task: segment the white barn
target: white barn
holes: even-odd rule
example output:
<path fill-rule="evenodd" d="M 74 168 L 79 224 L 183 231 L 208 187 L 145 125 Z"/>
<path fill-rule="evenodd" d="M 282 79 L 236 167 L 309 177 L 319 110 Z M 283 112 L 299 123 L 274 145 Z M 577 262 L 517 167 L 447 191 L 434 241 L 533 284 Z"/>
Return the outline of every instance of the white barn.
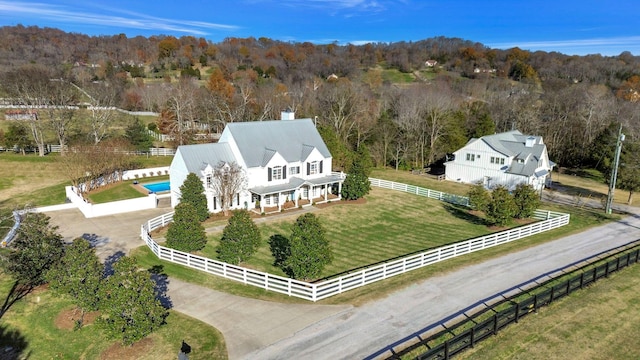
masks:
<path fill-rule="evenodd" d="M 445 176 L 447 180 L 473 184 L 481 182 L 489 189 L 501 184 L 512 191 L 520 183 L 530 184 L 535 190 L 542 190 L 550 180 L 550 174 L 555 164 L 549 160 L 547 149 L 541 136 L 524 135 L 520 132 L 516 130 L 472 139 L 462 148 L 454 152 L 452 160 L 445 162 Z"/>
<path fill-rule="evenodd" d="M 214 168 L 221 162 L 229 164 L 235 162 L 243 169 L 246 179 L 246 188 L 236 194 L 231 209 L 253 209 L 262 213 L 267 208 L 281 210 L 286 203 L 296 207 L 340 198 L 343 176 L 332 173 L 332 157 L 311 119 L 293 119 L 292 113 L 283 113 L 283 120 L 230 123 L 225 127 L 218 143 L 179 146 L 170 167 L 171 203 L 174 208 L 180 201 L 180 187 L 189 173 L 195 173 L 202 179 L 210 212 L 218 212 L 222 210 L 218 195 L 214 193 L 211 184 Z"/>

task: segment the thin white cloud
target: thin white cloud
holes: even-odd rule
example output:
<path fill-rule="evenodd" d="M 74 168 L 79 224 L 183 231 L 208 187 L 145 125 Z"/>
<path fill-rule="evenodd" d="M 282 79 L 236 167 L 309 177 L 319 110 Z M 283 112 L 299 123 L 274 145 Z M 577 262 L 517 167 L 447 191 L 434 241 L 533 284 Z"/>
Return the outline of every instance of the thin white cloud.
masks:
<path fill-rule="evenodd" d="M 239 27 L 231 25 L 213 23 L 198 21 L 185 21 L 154 17 L 136 13 L 117 10 L 113 10 L 129 16 L 121 16 L 87 12 L 81 11 L 70 11 L 63 7 L 59 6 L 54 6 L 44 3 L 12 2 L 0 1 L 0 15 L 28 16 L 63 22 L 71 22 L 80 24 L 99 25 L 107 27 L 128 28 L 165 31 L 186 33 L 198 35 L 208 35 L 206 29 L 225 30 L 230 31 L 238 29 Z"/>
<path fill-rule="evenodd" d="M 587 52 L 593 53 L 600 52 L 598 49 L 604 50 L 613 48 L 628 47 L 638 48 L 638 44 L 640 44 L 640 36 L 632 36 L 628 37 L 595 38 L 589 39 L 568 40 L 546 41 L 537 41 L 515 42 L 493 43 L 486 44 L 491 47 L 506 49 L 516 47 L 528 49 L 535 49 L 559 51 L 566 49 L 572 49 L 576 50 L 583 49 Z"/>
<path fill-rule="evenodd" d="M 279 5 L 298 8 L 310 8 L 316 10 L 325 11 L 333 15 L 353 16 L 353 13 L 377 13 L 382 12 L 399 3 L 404 3 L 404 0 L 278 0 L 277 3 Z M 262 2 L 265 0 L 254 0 L 252 2 Z M 349 11 L 349 13 L 344 13 L 344 11 Z"/>

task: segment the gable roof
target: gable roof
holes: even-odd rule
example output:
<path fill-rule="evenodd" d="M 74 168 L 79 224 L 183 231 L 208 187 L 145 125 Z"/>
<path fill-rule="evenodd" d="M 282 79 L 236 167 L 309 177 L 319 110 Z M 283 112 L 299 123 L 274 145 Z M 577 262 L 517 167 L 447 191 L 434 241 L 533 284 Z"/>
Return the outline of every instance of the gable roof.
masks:
<path fill-rule="evenodd" d="M 229 123 L 224 131 L 229 131 L 234 139 L 247 167 L 257 167 L 264 166 L 265 161 L 274 154 L 274 148 L 288 162 L 295 162 L 304 160 L 301 156 L 310 153 L 309 147 L 318 149 L 324 157 L 332 157 L 311 119 L 297 119 L 295 120 L 283 120 L 244 122 Z"/>
<path fill-rule="evenodd" d="M 229 163 L 236 162 L 236 160 L 229 145 L 225 143 L 206 143 L 208 144 L 185 145 L 179 146 L 177 152 L 182 158 L 188 171 L 198 174 L 209 164 L 214 168 L 221 160 Z"/>
<path fill-rule="evenodd" d="M 484 136 L 479 139 L 484 142 L 489 146 L 496 151 L 506 156 L 515 158 L 507 172 L 509 173 L 528 176 L 534 175 L 535 171 L 539 166 L 539 161 L 544 154 L 546 147 L 542 141 L 542 137 L 538 136 L 524 135 L 519 130 Z M 526 146 L 527 139 L 530 139 L 532 143 L 531 146 Z"/>

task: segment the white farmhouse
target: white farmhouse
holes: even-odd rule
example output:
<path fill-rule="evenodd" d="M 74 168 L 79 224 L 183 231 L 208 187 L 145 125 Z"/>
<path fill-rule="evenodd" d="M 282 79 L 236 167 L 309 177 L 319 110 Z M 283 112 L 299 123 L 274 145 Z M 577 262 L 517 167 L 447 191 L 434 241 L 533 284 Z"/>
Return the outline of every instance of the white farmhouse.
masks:
<path fill-rule="evenodd" d="M 472 139 L 462 148 L 453 153 L 454 157 L 452 160 L 445 162 L 445 178 L 449 180 L 472 184 L 483 183 L 486 188 L 492 188 L 498 185 L 502 185 L 512 191 L 519 183 L 529 184 L 536 190 L 542 190 L 550 179 L 550 174 L 555 164 L 549 160 L 547 149 L 540 136 L 523 135 L 520 131 L 516 130 Z"/>
<path fill-rule="evenodd" d="M 285 204 L 295 207 L 339 199 L 343 180 L 341 175 L 332 173 L 332 157 L 311 119 L 294 119 L 293 113 L 283 112 L 283 120 L 228 123 L 217 143 L 179 146 L 170 167 L 171 204 L 174 208 L 180 201 L 180 187 L 189 173 L 195 173 L 202 179 L 210 212 L 218 212 L 222 210 L 219 197 L 211 186 L 215 167 L 222 162 L 227 164 L 236 163 L 243 169 L 246 180 L 244 189 L 235 195 L 231 209 L 248 209 L 265 213 L 265 208 L 280 212 Z"/>

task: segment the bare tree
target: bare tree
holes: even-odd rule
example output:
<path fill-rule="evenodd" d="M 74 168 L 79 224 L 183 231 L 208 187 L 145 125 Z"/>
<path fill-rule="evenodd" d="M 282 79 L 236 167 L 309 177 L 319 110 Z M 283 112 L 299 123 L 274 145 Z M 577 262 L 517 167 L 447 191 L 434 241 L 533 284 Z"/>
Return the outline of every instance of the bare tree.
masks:
<path fill-rule="evenodd" d="M 48 124 L 57 136 L 59 142 L 61 155 L 65 156 L 69 127 L 71 126 L 75 111 L 73 107 L 77 102 L 78 94 L 71 84 L 64 79 L 51 79 L 50 81 L 48 106 L 45 108 L 48 115 Z"/>
<path fill-rule="evenodd" d="M 246 177 L 243 169 L 236 162 L 228 163 L 221 160 L 215 167 L 214 169 L 211 186 L 214 191 L 220 199 L 221 207 L 225 215 L 228 215 L 229 209 L 233 202 L 234 197 L 244 188 L 246 181 Z"/>
<path fill-rule="evenodd" d="M 50 73 L 46 68 L 32 65 L 27 65 L 5 74 L 1 82 L 4 89 L 10 96 L 15 97 L 15 101 L 19 102 L 25 107 L 30 116 L 26 122 L 28 123 L 34 142 L 38 148 L 39 156 L 45 156 L 44 135 L 45 123 L 38 114 L 37 108 L 45 107 L 48 103 L 48 96 L 50 84 Z"/>
<path fill-rule="evenodd" d="M 181 77 L 177 84 L 174 85 L 168 98 L 166 111 L 171 115 L 166 117 L 168 121 L 165 125 L 165 131 L 172 135 L 177 145 L 183 145 L 189 143 L 192 139 L 196 117 L 196 95 L 198 88 L 195 78 Z"/>
<path fill-rule="evenodd" d="M 115 113 L 115 105 L 118 97 L 114 87 L 104 83 L 99 83 L 90 85 L 87 94 L 91 99 L 91 105 L 88 109 L 89 115 L 90 135 L 94 143 L 97 144 L 105 138 L 107 134 Z"/>

